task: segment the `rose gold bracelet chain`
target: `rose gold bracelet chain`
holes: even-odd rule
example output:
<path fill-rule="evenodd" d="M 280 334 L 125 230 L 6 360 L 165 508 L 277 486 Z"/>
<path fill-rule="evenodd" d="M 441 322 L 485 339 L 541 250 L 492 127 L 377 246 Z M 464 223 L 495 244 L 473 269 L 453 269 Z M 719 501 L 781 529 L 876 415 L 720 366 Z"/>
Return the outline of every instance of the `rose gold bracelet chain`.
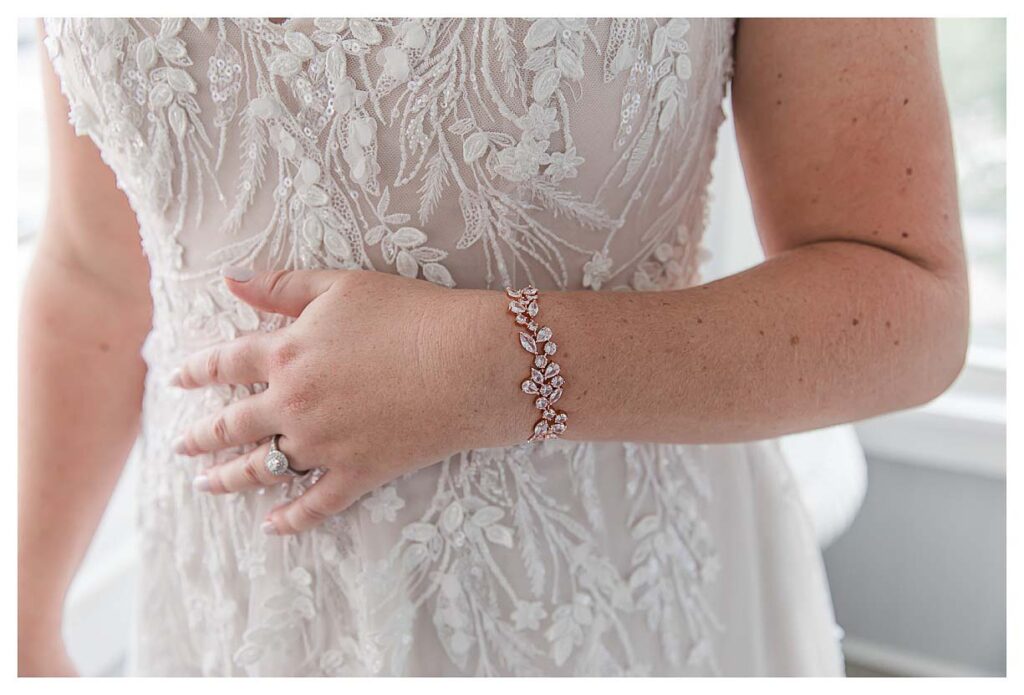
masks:
<path fill-rule="evenodd" d="M 565 381 L 558 363 L 551 360 L 557 349 L 551 328 L 539 325 L 537 318 L 539 311 L 539 294 L 537 289 L 530 285 L 518 290 L 505 288 L 510 301 L 508 308 L 521 328 L 519 338 L 522 349 L 534 356 L 529 378 L 522 382 L 521 389 L 527 394 L 535 397 L 534 404 L 542 413 L 527 441 L 534 442 L 557 438 L 565 432 L 567 425 L 567 414 L 552 407 L 562 398 Z"/>

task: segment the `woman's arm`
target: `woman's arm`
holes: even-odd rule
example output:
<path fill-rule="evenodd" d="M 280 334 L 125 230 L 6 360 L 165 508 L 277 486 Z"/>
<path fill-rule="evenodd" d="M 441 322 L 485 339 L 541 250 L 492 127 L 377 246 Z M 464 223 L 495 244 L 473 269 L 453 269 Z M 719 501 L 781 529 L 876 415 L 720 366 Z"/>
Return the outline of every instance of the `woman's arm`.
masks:
<path fill-rule="evenodd" d="M 564 366 L 573 379 L 561 406 L 571 414 L 570 437 L 583 439 L 646 439 L 687 442 L 724 442 L 756 439 L 855 420 L 926 402 L 945 390 L 963 366 L 968 330 L 968 300 L 948 113 L 941 81 L 933 22 L 921 20 L 742 20 L 738 26 L 733 101 L 741 154 L 767 261 L 749 271 L 700 287 L 667 294 L 549 294 L 541 306 L 560 335 Z"/>
<path fill-rule="evenodd" d="M 148 268 L 140 247 L 134 215 L 90 139 L 76 137 L 67 119 L 68 108 L 49 63 L 44 59 L 44 89 L 50 149 L 50 192 L 46 219 L 26 285 L 20 320 L 19 383 L 19 675 L 60 675 L 72 672 L 59 638 L 64 594 L 88 546 L 136 434 L 145 369 L 139 351 L 150 324 Z"/>
<path fill-rule="evenodd" d="M 948 119 L 930 21 L 744 20 L 738 30 L 734 95 L 737 130 L 759 231 L 769 259 L 753 269 L 700 287 L 664 293 L 543 292 L 540 322 L 554 329 L 567 384 L 560 406 L 569 414 L 568 439 L 712 443 L 753 440 L 853 420 L 924 402 L 944 391 L 962 368 L 968 325 L 967 294 Z M 339 271 L 280 272 L 264 275 L 230 271 L 229 290 L 257 308 L 299 317 L 295 323 L 273 334 L 248 337 L 189 358 L 178 377 L 179 386 L 196 389 L 213 383 L 269 382 L 269 389 L 194 425 L 177 443 L 180 453 L 195 454 L 251 443 L 281 432 L 283 450 L 301 467 L 325 466 L 327 474 L 301 497 L 269 514 L 267 532 L 291 533 L 310 528 L 380 485 L 459 450 L 523 442 L 539 414 L 519 388 L 530 366 L 500 292 L 453 290 L 380 274 Z M 281 482 L 262 467 L 266 446 L 209 470 L 196 481 L 196 489 L 220 494 Z"/>

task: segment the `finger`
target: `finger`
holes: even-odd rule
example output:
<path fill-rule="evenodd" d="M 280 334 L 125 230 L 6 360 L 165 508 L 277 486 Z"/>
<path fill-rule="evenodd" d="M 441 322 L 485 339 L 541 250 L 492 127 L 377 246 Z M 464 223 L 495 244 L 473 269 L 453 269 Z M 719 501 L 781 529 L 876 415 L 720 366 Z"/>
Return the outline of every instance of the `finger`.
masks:
<path fill-rule="evenodd" d="M 267 381 L 268 334 L 263 333 L 242 337 L 226 343 L 202 350 L 190 356 L 172 376 L 171 384 L 188 390 L 214 384 L 247 385 Z"/>
<path fill-rule="evenodd" d="M 245 302 L 261 310 L 297 317 L 310 302 L 329 289 L 342 271 L 304 270 L 283 270 L 259 274 L 254 274 L 250 271 L 236 268 L 226 268 L 224 274 L 230 291 Z"/>
<path fill-rule="evenodd" d="M 268 437 L 274 433 L 273 411 L 269 404 L 269 396 L 263 392 L 226 406 L 220 412 L 193 425 L 174 444 L 175 453 L 193 456 L 199 454 L 252 443 Z"/>
<path fill-rule="evenodd" d="M 299 497 L 271 511 L 262 527 L 263 532 L 272 535 L 290 535 L 305 531 L 319 525 L 331 516 L 345 510 L 356 498 L 340 472 L 336 469 L 327 473 Z"/>
<path fill-rule="evenodd" d="M 196 491 L 217 494 L 232 493 L 280 484 L 288 482 L 292 476 L 286 473 L 277 477 L 268 471 L 264 462 L 269 450 L 268 442 L 233 460 L 210 468 L 193 480 L 193 487 Z"/>

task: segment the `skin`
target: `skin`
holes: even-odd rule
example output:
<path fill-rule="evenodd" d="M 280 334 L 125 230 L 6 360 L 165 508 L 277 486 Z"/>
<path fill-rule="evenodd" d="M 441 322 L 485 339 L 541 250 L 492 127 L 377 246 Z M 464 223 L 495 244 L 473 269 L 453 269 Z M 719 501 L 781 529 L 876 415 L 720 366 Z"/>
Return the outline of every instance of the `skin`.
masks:
<path fill-rule="evenodd" d="M 924 20 L 743 20 L 738 27 L 733 102 L 740 150 L 767 261 L 743 273 L 695 288 L 663 293 L 541 292 L 541 324 L 553 327 L 568 385 L 559 407 L 569 413 L 567 439 L 705 443 L 747 441 L 864 418 L 928 401 L 946 389 L 962 368 L 967 344 L 968 299 L 948 117 L 939 75 L 933 24 Z M 347 271 L 293 271 L 258 275 L 230 268 L 229 291 L 261 310 L 298 317 L 277 333 L 245 337 L 189 357 L 173 380 L 180 388 L 204 388 L 213 383 L 269 383 L 269 388 L 182 432 L 176 448 L 189 455 L 262 441 L 275 432 L 296 468 L 324 467 L 327 474 L 302 496 L 271 512 L 263 526 L 268 534 L 306 531 L 382 484 L 462 449 L 515 444 L 527 437 L 539 413 L 518 387 L 529 369 L 502 292 L 446 289 L 385 274 Z M 58 671 L 47 649 L 58 643 L 59 605 L 136 429 L 142 366 L 124 380 L 124 364 L 134 364 L 147 323 L 145 276 L 127 213 L 116 220 L 85 214 L 89 195 L 104 182 L 98 158 L 66 132 L 66 107 L 49 78 L 48 95 L 58 159 L 83 151 L 76 169 L 57 167 L 51 213 L 29 288 L 22 330 L 21 576 L 46 580 L 22 598 L 21 670 Z M 279 483 L 262 468 L 265 442 L 249 455 L 208 469 L 195 483 L 198 493 L 223 494 Z M 92 409 L 75 408 L 70 394 L 97 390 Z M 104 272 L 56 273 L 52 256 L 73 258 L 57 268 L 104 268 Z M 74 318 L 119 315 L 124 309 L 134 320 L 106 324 Z M 74 243 L 80 234 L 107 242 Z M 56 442 L 51 422 L 63 423 Z"/>

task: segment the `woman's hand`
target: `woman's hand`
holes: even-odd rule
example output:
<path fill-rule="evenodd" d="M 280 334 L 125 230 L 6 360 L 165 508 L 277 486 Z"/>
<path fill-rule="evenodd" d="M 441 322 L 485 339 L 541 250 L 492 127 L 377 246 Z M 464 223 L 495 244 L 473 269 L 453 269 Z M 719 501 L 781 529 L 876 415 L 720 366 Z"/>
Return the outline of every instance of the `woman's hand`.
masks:
<path fill-rule="evenodd" d="M 254 276 L 250 271 L 230 269 L 227 283 L 234 295 L 261 310 L 298 317 L 294 323 L 274 333 L 250 335 L 190 356 L 171 381 L 188 390 L 216 384 L 269 384 L 267 390 L 233 404 L 189 429 L 174 445 L 178 453 L 194 455 L 255 443 L 280 433 L 279 445 L 295 469 L 325 468 L 326 474 L 300 497 L 272 511 L 262 527 L 266 533 L 289 534 L 312 528 L 379 486 L 461 450 L 519 442 L 532 424 L 531 413 L 513 388 L 488 388 L 496 377 L 514 386 L 523 360 L 508 359 L 509 367 L 481 356 L 515 353 L 514 333 L 504 312 L 503 293 L 445 289 L 432 284 L 380 273 L 353 271 L 283 271 Z M 236 459 L 211 468 L 195 480 L 196 489 L 218 495 L 286 482 L 289 476 L 272 476 L 263 465 L 270 442 Z"/>

